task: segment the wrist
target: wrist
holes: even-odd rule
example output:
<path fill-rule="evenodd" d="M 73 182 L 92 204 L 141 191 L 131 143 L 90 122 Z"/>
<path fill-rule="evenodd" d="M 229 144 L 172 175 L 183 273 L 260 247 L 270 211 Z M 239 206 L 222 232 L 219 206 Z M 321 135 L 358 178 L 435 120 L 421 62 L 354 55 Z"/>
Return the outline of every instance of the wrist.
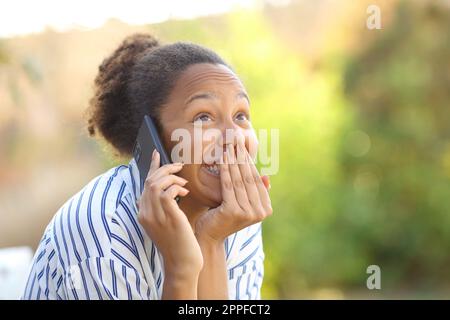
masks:
<path fill-rule="evenodd" d="M 197 279 L 203 267 L 203 260 L 196 262 L 190 262 L 192 263 L 178 261 L 174 261 L 163 257 L 164 263 L 164 268 L 165 274 L 170 276 L 176 279 L 183 279 L 188 280 L 193 279 Z"/>
<path fill-rule="evenodd" d="M 164 280 L 163 293 L 162 299 L 168 299 L 172 300 L 177 299 L 189 300 L 193 299 L 197 299 L 198 283 L 198 277 L 182 277 L 177 273 L 166 273 Z"/>
<path fill-rule="evenodd" d="M 218 261 L 215 259 L 220 259 L 225 257 L 225 255 L 224 240 L 217 240 L 208 236 L 200 235 L 199 235 L 197 239 L 203 255 L 205 264 L 210 263 L 210 261 Z"/>
<path fill-rule="evenodd" d="M 164 268 L 165 278 L 170 278 L 175 283 L 184 283 L 197 282 L 199 276 L 201 271 L 201 268 L 197 268 L 181 266 L 170 265 L 166 265 Z"/>
<path fill-rule="evenodd" d="M 206 232 L 199 231 L 195 233 L 195 235 L 200 246 L 201 247 L 215 248 L 223 246 L 226 237 L 222 238 L 223 237 L 213 237 L 206 233 Z"/>

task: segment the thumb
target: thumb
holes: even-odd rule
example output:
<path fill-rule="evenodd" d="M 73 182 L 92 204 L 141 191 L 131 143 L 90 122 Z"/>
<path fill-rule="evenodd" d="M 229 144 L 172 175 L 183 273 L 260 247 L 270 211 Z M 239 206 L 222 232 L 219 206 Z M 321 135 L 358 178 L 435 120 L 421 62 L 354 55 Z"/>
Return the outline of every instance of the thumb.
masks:
<path fill-rule="evenodd" d="M 204 216 L 209 215 L 211 215 L 219 212 L 223 210 L 224 206 L 224 205 L 223 201 L 219 206 L 210 208 L 206 213 Z"/>

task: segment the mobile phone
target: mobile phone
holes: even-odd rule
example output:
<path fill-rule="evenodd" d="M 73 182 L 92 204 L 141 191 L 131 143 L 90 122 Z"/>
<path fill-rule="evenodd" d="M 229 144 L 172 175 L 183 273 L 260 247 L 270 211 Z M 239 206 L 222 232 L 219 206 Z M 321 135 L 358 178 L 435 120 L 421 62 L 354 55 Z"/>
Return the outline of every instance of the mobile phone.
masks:
<path fill-rule="evenodd" d="M 141 190 L 144 190 L 144 183 L 149 171 L 154 148 L 160 153 L 160 166 L 171 163 L 171 161 L 164 148 L 157 129 L 154 119 L 150 115 L 145 115 L 141 124 L 135 144 L 133 150 L 133 156 L 137 165 L 139 173 Z M 178 203 L 180 199 L 178 195 L 175 199 Z"/>

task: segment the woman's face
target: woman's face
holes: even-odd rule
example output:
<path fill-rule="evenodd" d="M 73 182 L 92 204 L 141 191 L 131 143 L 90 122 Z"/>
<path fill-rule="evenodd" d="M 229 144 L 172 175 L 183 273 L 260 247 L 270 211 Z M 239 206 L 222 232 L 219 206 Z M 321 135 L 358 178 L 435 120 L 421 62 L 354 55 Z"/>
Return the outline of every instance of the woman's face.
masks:
<path fill-rule="evenodd" d="M 220 177 L 211 166 L 211 158 L 218 160 L 222 154 L 214 154 L 211 150 L 225 150 L 225 142 L 235 143 L 235 139 L 226 141 L 225 136 L 227 131 L 245 138 L 245 145 L 253 158 L 257 149 L 257 139 L 249 119 L 250 115 L 248 96 L 243 85 L 236 75 L 227 66 L 203 63 L 190 66 L 178 78 L 166 104 L 161 110 L 161 120 L 163 128 L 163 140 L 167 151 L 170 157 L 171 150 L 179 141 L 171 141 L 171 133 L 177 129 L 182 129 L 189 133 L 191 138 L 191 161 L 185 164 L 179 175 L 190 182 L 184 187 L 190 190 L 189 196 L 198 203 L 204 206 L 211 207 L 218 206 L 222 201 L 220 181 Z M 201 124 L 204 133 L 206 129 L 213 129 L 214 136 L 194 135 L 194 127 Z M 201 159 L 197 158 L 194 164 L 194 142 L 201 146 Z"/>

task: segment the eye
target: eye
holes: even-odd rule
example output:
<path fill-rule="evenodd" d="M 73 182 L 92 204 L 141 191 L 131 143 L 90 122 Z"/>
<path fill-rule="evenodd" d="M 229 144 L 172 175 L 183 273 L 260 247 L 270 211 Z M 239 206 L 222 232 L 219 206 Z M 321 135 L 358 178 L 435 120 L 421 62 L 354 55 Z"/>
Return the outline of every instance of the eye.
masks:
<path fill-rule="evenodd" d="M 239 121 L 249 121 L 249 117 L 246 113 L 242 112 L 240 112 L 236 114 L 235 119 Z"/>
<path fill-rule="evenodd" d="M 212 120 L 212 119 L 209 114 L 204 113 L 202 113 L 200 114 L 195 117 L 194 118 L 194 122 L 200 121 L 203 122 L 207 122 Z"/>

